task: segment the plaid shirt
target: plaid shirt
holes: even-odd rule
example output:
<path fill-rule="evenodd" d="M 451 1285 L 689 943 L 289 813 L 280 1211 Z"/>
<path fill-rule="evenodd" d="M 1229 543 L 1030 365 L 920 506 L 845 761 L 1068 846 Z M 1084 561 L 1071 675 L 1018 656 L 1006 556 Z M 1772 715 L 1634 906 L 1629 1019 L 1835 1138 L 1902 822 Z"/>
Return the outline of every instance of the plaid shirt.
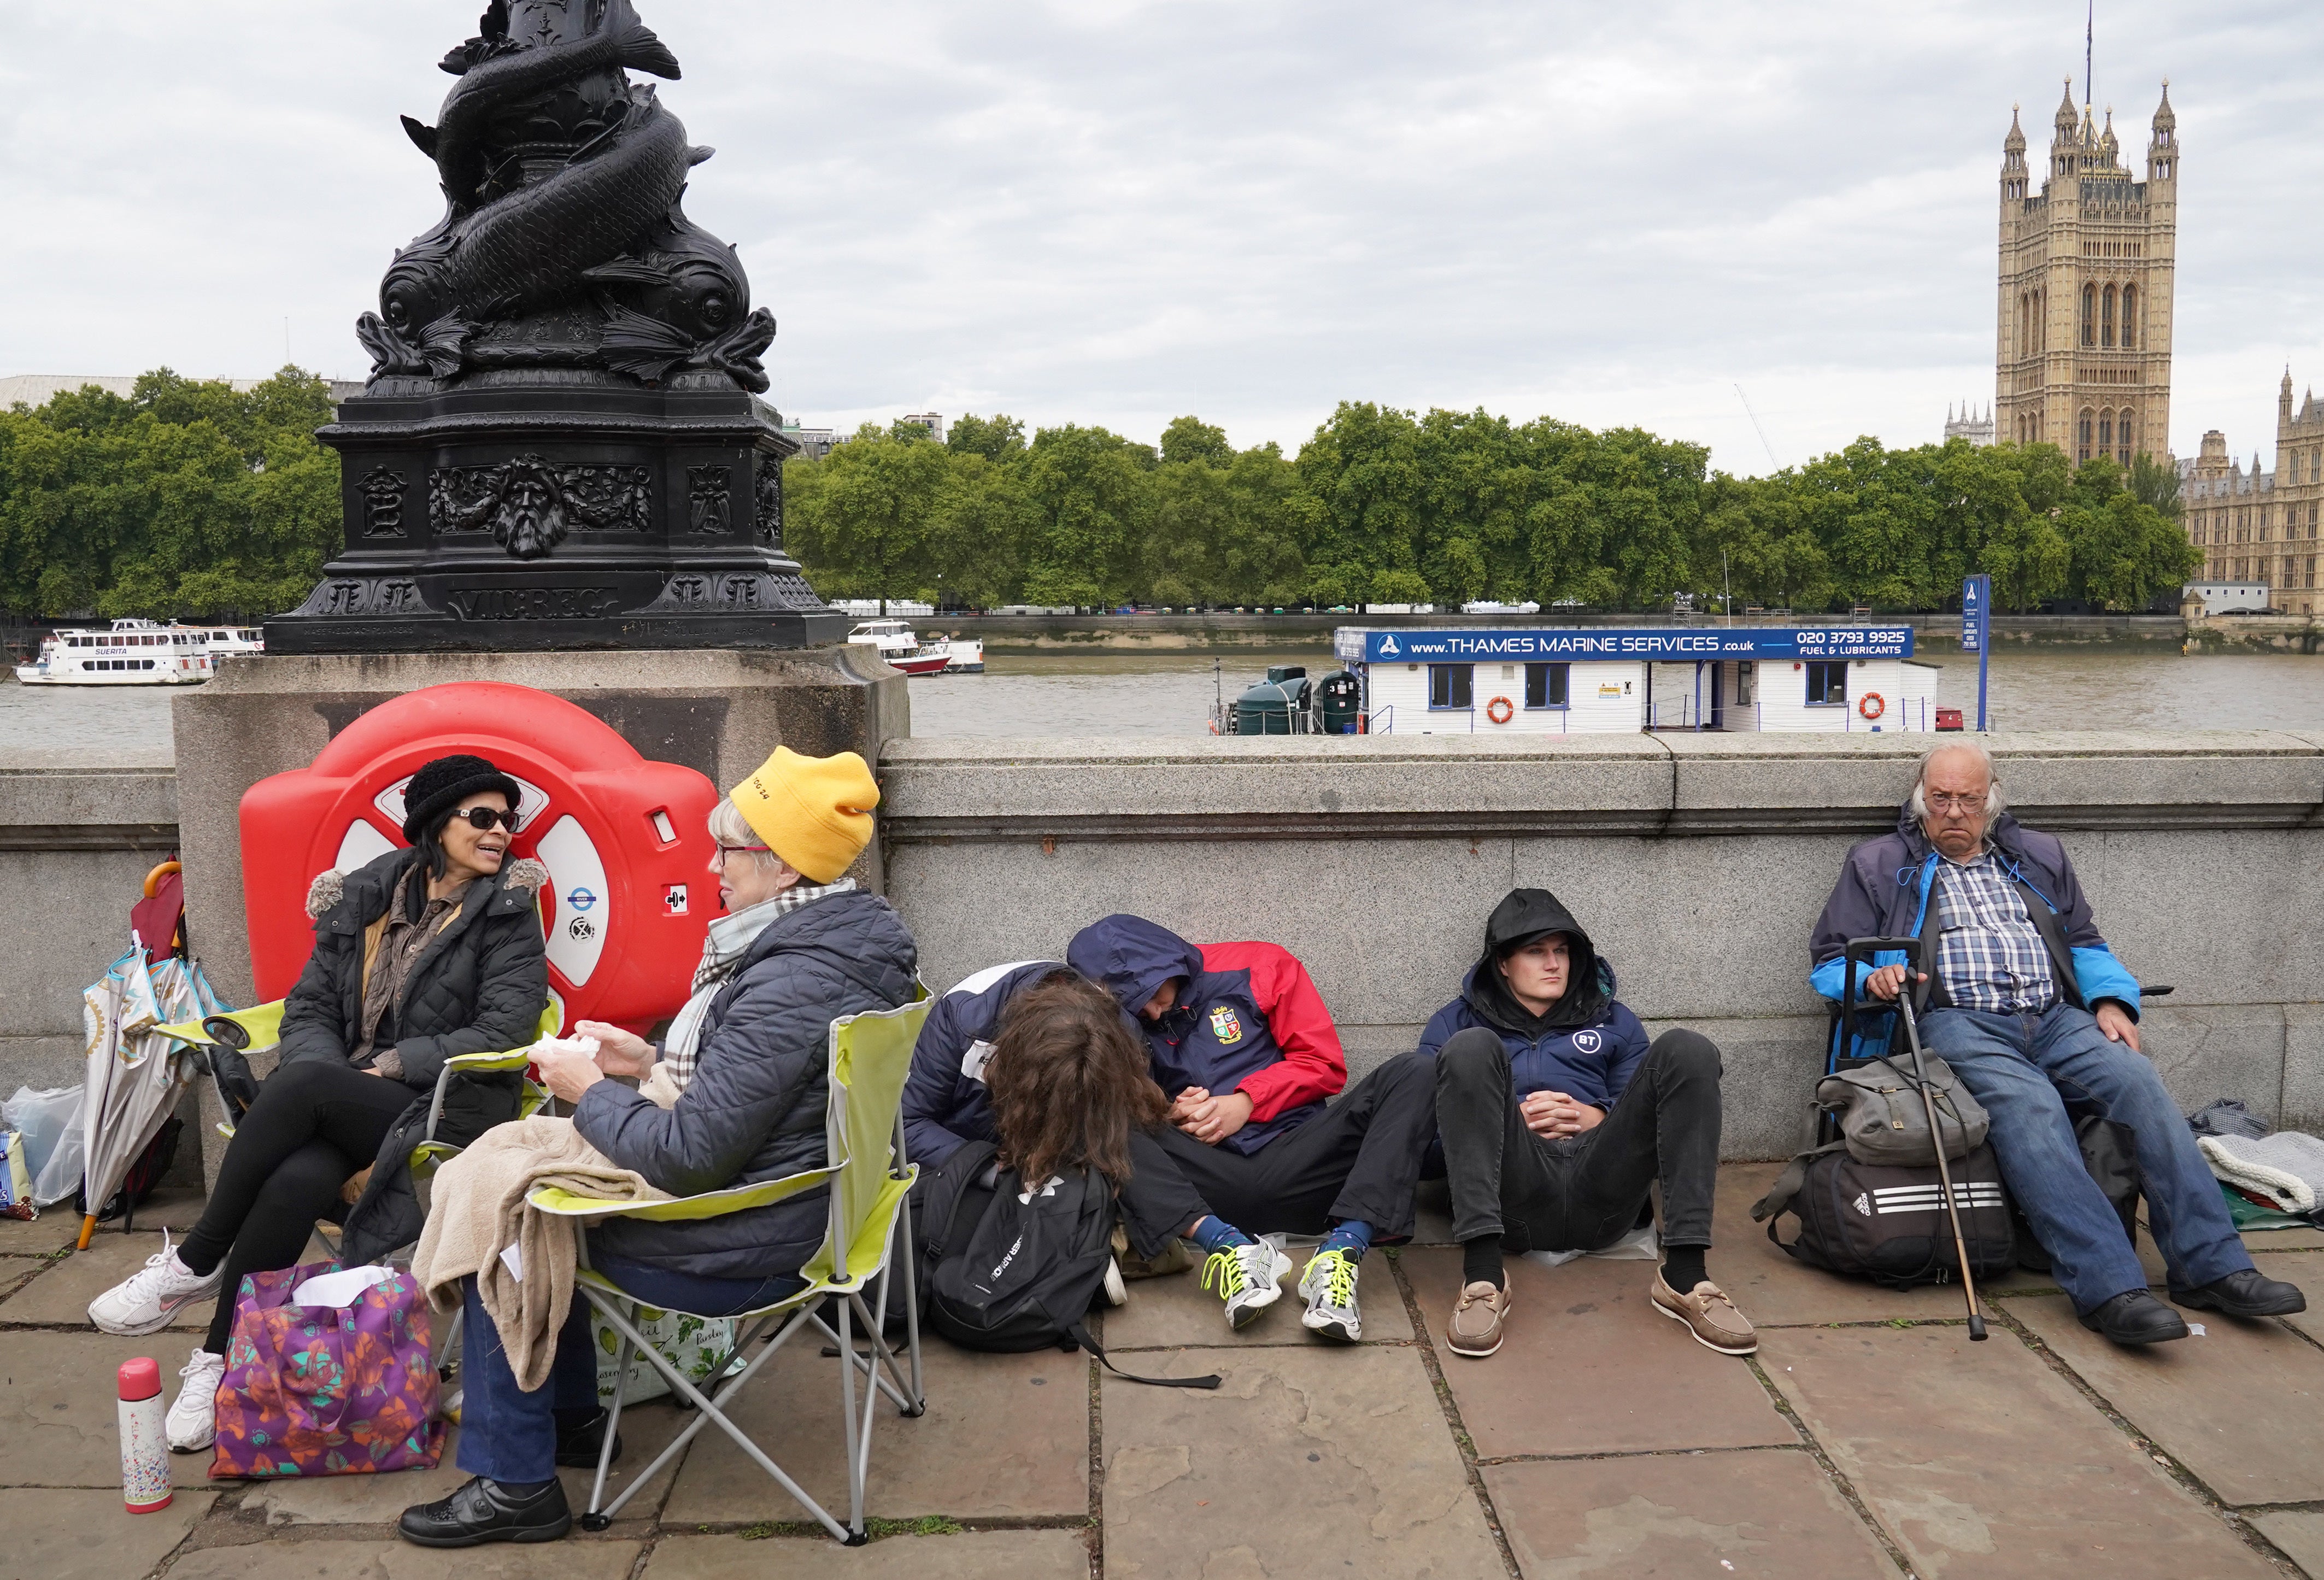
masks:
<path fill-rule="evenodd" d="M 2001 1013 L 2041 1013 L 2059 1002 L 2049 951 L 2027 910 L 2024 899 L 1997 858 L 1989 851 L 1967 864 L 1941 860 L 1936 892 L 1941 932 L 1936 974 L 1952 1004 L 1964 1009 Z"/>

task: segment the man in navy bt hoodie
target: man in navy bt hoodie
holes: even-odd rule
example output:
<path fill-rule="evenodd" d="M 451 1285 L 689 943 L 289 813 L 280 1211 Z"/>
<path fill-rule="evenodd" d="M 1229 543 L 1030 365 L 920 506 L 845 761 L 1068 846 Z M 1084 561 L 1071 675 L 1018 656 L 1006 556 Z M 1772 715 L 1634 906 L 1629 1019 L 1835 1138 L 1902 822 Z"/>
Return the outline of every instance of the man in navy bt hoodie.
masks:
<path fill-rule="evenodd" d="M 1465 979 L 1462 993 L 1430 1021 L 1418 1051 L 1436 1059 L 1436 1111 L 1465 1270 L 1446 1342 L 1455 1354 L 1481 1359 L 1498 1350 L 1510 1301 L 1502 1251 L 1591 1251 L 1613 1243 L 1637 1225 L 1659 1182 L 1666 1261 L 1649 1289 L 1654 1307 L 1686 1326 L 1698 1342 L 1727 1354 L 1751 1354 L 1757 1348 L 1753 1328 L 1706 1273 L 1720 1125 L 1720 1055 L 1711 1040 L 1690 1030 L 1669 1030 L 1650 1043 L 1637 1018 L 1615 998 L 1615 977 L 1573 916 L 1545 889 L 1517 889 L 1504 898 L 1488 919 L 1482 956 Z"/>

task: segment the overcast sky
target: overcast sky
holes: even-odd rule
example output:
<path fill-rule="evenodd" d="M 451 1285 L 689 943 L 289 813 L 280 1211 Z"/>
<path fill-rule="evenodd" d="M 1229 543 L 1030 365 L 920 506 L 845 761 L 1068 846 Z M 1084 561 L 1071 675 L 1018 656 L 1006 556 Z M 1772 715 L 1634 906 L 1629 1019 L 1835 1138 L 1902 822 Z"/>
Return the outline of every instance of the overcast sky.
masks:
<path fill-rule="evenodd" d="M 839 425 L 922 409 L 1099 422 L 1145 440 L 1182 411 L 1293 450 L 1342 398 L 1636 426 L 1711 444 L 1715 466 L 1756 474 L 1873 435 L 1897 446 L 1936 439 L 1949 402 L 1992 397 L 1998 162 L 2013 101 L 2022 101 L 2036 166 L 2069 69 L 2080 93 L 2082 0 L 1735 5 L 1123 3 L 775 5 L 732 0 L 637 0 L 687 72 L 662 97 L 717 158 L 696 171 L 688 213 L 741 247 L 756 298 L 779 319 L 770 399 L 806 422 Z M 336 377 L 366 371 L 352 330 L 392 253 L 438 217 L 433 170 L 399 130 L 399 112 L 430 121 L 450 81 L 432 62 L 474 29 L 479 1 L 0 3 L 0 373 L 264 374 L 290 357 Z M 2182 143 L 2172 445 L 2184 456 L 2215 426 L 2241 457 L 2273 448 L 2276 380 L 2323 383 L 2324 12 L 2310 0 L 2099 3 L 2095 90 L 2140 169 L 2161 79 L 2169 77 Z"/>

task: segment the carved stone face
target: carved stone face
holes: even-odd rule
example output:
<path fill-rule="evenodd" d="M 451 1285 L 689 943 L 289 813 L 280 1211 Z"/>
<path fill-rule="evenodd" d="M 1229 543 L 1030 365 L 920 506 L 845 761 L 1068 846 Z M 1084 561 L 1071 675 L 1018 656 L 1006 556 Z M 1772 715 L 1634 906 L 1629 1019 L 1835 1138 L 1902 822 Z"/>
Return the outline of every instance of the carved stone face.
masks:
<path fill-rule="evenodd" d="M 493 529 L 495 539 L 516 559 L 530 559 L 545 555 L 565 537 L 567 530 L 561 494 L 553 476 L 543 467 L 520 460 L 512 463 L 501 493 L 500 504 Z"/>

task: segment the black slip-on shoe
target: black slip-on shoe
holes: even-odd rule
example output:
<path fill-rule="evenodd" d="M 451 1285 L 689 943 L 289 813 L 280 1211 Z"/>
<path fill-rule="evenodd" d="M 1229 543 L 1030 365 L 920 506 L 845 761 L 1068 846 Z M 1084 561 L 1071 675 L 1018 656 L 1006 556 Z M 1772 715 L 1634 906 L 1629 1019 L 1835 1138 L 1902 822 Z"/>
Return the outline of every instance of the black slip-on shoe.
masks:
<path fill-rule="evenodd" d="M 610 1412 L 601 1409 L 586 1422 L 558 1428 L 555 1464 L 560 1466 L 595 1469 L 598 1462 Z M 616 1432 L 610 1464 L 619 1464 L 623 1451 L 623 1441 Z"/>
<path fill-rule="evenodd" d="M 2172 1286 L 2169 1291 L 2170 1301 L 2182 1307 L 2217 1311 L 2231 1317 L 2251 1318 L 2289 1316 L 2305 1311 L 2308 1306 L 2302 1290 L 2290 1282 L 2269 1279 L 2255 1269 L 2246 1269 L 2200 1287 L 2183 1289 Z"/>
<path fill-rule="evenodd" d="M 2189 1329 L 2178 1313 L 2153 1297 L 2150 1291 L 2143 1289 L 2128 1291 L 2107 1299 L 2091 1312 L 2079 1317 L 2082 1325 L 2117 1344 L 2131 1345 L 2170 1341 L 2189 1337 Z"/>
<path fill-rule="evenodd" d="M 514 1496 L 486 1477 L 475 1476 L 438 1501 L 407 1508 L 399 1520 L 399 1533 L 408 1541 L 429 1548 L 464 1548 L 498 1541 L 530 1543 L 555 1540 L 566 1535 L 573 1522 L 561 1483 L 553 1477 L 545 1487 L 527 1497 Z"/>

